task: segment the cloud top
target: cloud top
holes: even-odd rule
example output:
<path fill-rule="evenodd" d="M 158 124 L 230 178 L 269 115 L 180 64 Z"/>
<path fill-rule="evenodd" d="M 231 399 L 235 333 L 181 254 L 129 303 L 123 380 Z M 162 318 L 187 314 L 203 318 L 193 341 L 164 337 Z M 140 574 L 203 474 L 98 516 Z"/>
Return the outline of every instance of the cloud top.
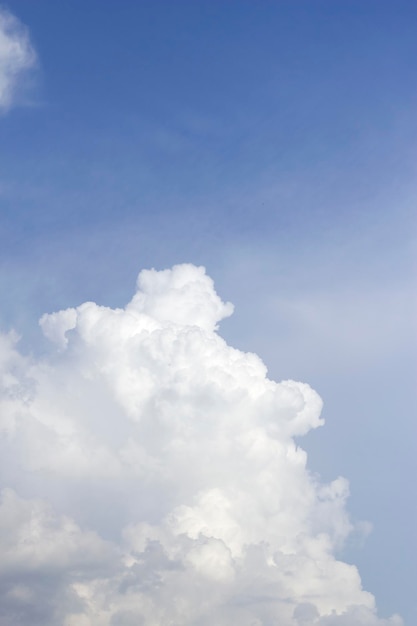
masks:
<path fill-rule="evenodd" d="M 379 619 L 373 596 L 362 589 L 358 569 L 338 559 L 335 554 L 353 528 L 345 508 L 349 485 L 341 477 L 326 485 L 308 472 L 306 453 L 293 439 L 321 425 L 321 399 L 308 385 L 292 381 L 273 382 L 259 357 L 229 347 L 216 331 L 219 320 L 232 313 L 232 306 L 222 302 L 204 268 L 181 264 L 169 270 L 140 272 L 135 296 L 125 308 L 111 309 L 91 302 L 41 318 L 41 328 L 56 347 L 41 361 L 20 355 L 13 336 L 2 337 L 1 379 L 2 383 L 0 474 L 3 478 L 0 524 L 3 531 L 0 546 L 1 607 L 0 625 L 9 623 L 76 626 L 198 626 L 271 626 L 278 623 L 282 626 L 401 626 L 401 618 Z"/>
<path fill-rule="evenodd" d="M 18 19 L 5 9 L 0 7 L 0 111 L 6 112 L 15 103 L 18 93 L 18 88 L 22 78 L 26 72 L 35 66 L 36 62 L 36 54 L 31 44 L 28 32 L 24 26 Z"/>
<path fill-rule="evenodd" d="M 229 303 L 223 303 L 214 290 L 212 279 L 207 276 L 203 267 L 197 267 L 191 264 L 182 264 L 165 271 L 145 270 L 140 273 L 137 281 L 138 291 L 129 306 L 130 309 L 142 312 L 162 322 L 169 322 L 184 325 L 195 325 L 208 330 L 217 329 L 217 323 L 233 313 L 233 305 Z"/>

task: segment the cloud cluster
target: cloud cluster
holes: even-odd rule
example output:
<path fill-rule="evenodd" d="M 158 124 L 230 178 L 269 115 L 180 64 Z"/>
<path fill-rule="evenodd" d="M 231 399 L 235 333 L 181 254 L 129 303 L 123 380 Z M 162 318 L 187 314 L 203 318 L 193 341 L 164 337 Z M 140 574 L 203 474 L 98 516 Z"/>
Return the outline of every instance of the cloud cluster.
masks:
<path fill-rule="evenodd" d="M 7 11 L 0 7 L 0 112 L 8 110 L 14 103 L 16 97 L 20 79 L 25 72 L 34 67 L 36 60 L 36 54 L 30 42 L 29 36 L 26 29 L 17 18 Z"/>
<path fill-rule="evenodd" d="M 377 617 L 373 596 L 362 589 L 358 569 L 337 559 L 336 552 L 352 529 L 345 506 L 349 486 L 341 477 L 326 485 L 307 471 L 305 451 L 293 439 L 321 425 L 321 399 L 308 385 L 292 381 L 277 383 L 267 378 L 266 368 L 258 357 L 229 347 L 216 331 L 219 321 L 232 313 L 232 305 L 221 302 L 204 268 L 183 264 L 166 271 L 141 271 L 136 294 L 124 309 L 113 309 L 90 303 L 41 317 L 40 326 L 55 348 L 38 360 L 19 353 L 14 334 L 1 337 L 0 474 L 3 488 L 0 509 L 0 625 L 129 626 L 357 626 L 401 626 L 398 615 L 386 620 Z"/>

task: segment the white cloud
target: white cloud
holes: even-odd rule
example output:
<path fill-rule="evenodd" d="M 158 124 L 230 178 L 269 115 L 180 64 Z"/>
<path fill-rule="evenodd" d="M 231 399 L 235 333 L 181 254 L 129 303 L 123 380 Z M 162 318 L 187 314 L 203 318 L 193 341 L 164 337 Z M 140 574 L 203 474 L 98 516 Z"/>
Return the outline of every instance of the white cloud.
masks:
<path fill-rule="evenodd" d="M 378 619 L 373 596 L 362 589 L 358 569 L 337 559 L 336 551 L 352 529 L 345 506 L 349 486 L 342 477 L 323 485 L 307 471 L 306 454 L 293 439 L 321 425 L 321 399 L 308 385 L 291 381 L 277 383 L 267 378 L 265 366 L 257 356 L 231 348 L 216 332 L 217 323 L 232 312 L 232 306 L 221 302 L 203 268 L 183 264 L 159 273 L 153 270 L 140 273 L 137 292 L 125 309 L 110 309 L 91 302 L 41 318 L 42 330 L 58 347 L 40 360 L 18 354 L 15 336 L 2 337 L 1 379 L 2 383 L 0 472 L 5 490 L 0 516 L 4 539 L 0 546 L 1 626 L 17 620 L 23 625 L 138 626 L 198 625 L 287 626 L 401 626 L 399 618 Z"/>
<path fill-rule="evenodd" d="M 0 609 L 0 624 L 23 623 L 41 623 L 39 619 L 45 619 L 45 623 L 61 623 L 72 606 L 78 607 L 79 602 L 77 595 L 72 589 L 75 582 L 89 580 L 99 572 L 108 576 L 112 573 L 119 556 L 114 546 L 104 541 L 93 531 L 82 531 L 74 521 L 64 516 L 57 516 L 44 501 L 21 499 L 12 489 L 4 489 L 0 495 L 0 592 L 1 596 Z"/>
<path fill-rule="evenodd" d="M 0 7 L 0 111 L 7 111 L 16 101 L 19 86 L 23 75 L 28 70 L 34 67 L 36 63 L 36 54 L 31 44 L 27 30 L 18 19 L 9 12 Z"/>

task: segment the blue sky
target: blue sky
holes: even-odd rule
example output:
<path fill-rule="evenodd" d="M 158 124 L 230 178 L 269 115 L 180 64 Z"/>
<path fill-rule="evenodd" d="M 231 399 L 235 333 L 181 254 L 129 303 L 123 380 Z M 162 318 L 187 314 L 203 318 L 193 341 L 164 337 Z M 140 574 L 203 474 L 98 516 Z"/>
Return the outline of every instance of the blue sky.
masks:
<path fill-rule="evenodd" d="M 349 508 L 355 520 L 370 520 L 375 528 L 365 542 L 354 536 L 343 557 L 358 564 L 365 588 L 375 593 L 381 616 L 399 612 L 410 626 L 417 620 L 413 589 L 416 578 L 416 506 L 413 482 L 416 470 L 415 319 L 416 94 L 415 75 L 417 10 L 415 4 L 404 0 L 229 2 L 141 2 L 16 0 L 5 6 L 27 27 L 38 64 L 21 77 L 11 105 L 0 115 L 0 284 L 4 293 L 0 315 L 2 330 L 16 327 L 26 350 L 44 350 L 37 324 L 40 315 L 89 300 L 118 307 L 128 301 L 139 269 L 150 267 L 160 269 L 184 262 L 205 265 L 221 296 L 236 305 L 235 315 L 222 323 L 221 333 L 232 345 L 260 354 L 274 379 L 291 378 L 308 382 L 324 397 L 326 427 L 310 434 L 304 442 L 311 469 L 329 479 L 346 475 L 352 487 Z"/>

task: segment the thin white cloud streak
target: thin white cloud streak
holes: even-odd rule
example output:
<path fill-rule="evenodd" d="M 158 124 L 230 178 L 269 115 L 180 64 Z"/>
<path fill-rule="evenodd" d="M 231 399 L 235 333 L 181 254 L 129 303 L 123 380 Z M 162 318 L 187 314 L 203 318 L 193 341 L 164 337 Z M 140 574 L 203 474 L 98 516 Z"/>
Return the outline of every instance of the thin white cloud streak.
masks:
<path fill-rule="evenodd" d="M 2 386 L 0 468 L 4 486 L 0 512 L 2 539 L 0 546 L 0 624 L 90 626 L 172 625 L 191 626 L 271 626 L 278 623 L 282 626 L 401 626 L 398 615 L 386 620 L 377 617 L 373 596 L 362 589 L 358 569 L 337 559 L 336 552 L 353 529 L 345 507 L 349 484 L 342 477 L 324 485 L 306 469 L 306 454 L 293 439 L 321 425 L 321 399 L 308 385 L 291 381 L 276 383 L 266 377 L 266 368 L 257 356 L 231 348 L 216 332 L 219 321 L 232 313 L 232 305 L 221 302 L 203 268 L 185 264 L 163 272 L 149 271 L 140 273 L 137 292 L 125 309 L 112 309 L 90 302 L 40 319 L 44 333 L 57 347 L 41 360 L 19 354 L 14 336 L 3 336 L 0 366 Z"/>
<path fill-rule="evenodd" d="M 282 337 L 281 346 L 285 345 L 288 351 L 308 349 L 310 353 L 320 354 L 319 346 L 326 346 L 326 350 L 321 352 L 322 362 L 329 368 L 363 368 L 365 371 L 384 360 L 398 358 L 410 351 L 410 343 L 414 343 L 417 333 L 414 315 L 417 309 L 415 295 L 409 286 L 395 285 L 382 286 L 378 285 L 365 290 L 354 290 L 341 287 L 322 293 L 292 294 L 287 298 L 269 299 L 268 306 L 270 314 L 281 320 L 287 331 L 286 337 Z"/>
<path fill-rule="evenodd" d="M 0 7 L 0 112 L 7 112 L 17 101 L 22 81 L 27 71 L 35 67 L 37 58 L 35 51 L 30 41 L 30 37 L 26 28 L 17 18 L 4 8 Z"/>

